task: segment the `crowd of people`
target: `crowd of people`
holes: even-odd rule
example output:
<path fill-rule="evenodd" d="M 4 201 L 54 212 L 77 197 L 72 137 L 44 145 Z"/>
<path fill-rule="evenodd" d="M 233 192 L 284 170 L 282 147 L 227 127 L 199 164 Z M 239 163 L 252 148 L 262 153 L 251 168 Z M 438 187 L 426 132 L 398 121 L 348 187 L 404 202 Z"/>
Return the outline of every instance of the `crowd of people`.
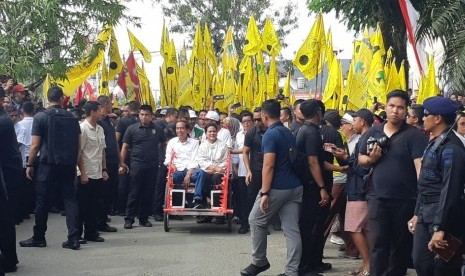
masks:
<path fill-rule="evenodd" d="M 462 105 L 457 98 L 432 97 L 420 105 L 412 104 L 406 92 L 398 90 L 388 93 L 385 104 L 377 103 L 371 109 L 347 110 L 342 115 L 336 110 L 327 110 L 321 101 L 313 99 L 291 102 L 280 98 L 268 100 L 252 111 L 230 109 L 227 114 L 214 109 L 215 100 L 209 110 L 196 111 L 189 107 L 153 109 L 149 106 L 130 101 L 120 109 L 114 109 L 110 97 L 100 95 L 96 101 L 82 101 L 75 107 L 67 107 L 60 87 L 51 87 L 47 94 L 49 107 L 45 109 L 38 105 L 24 87 L 7 78 L 0 89 L 0 215 L 3 219 L 0 229 L 1 268 L 5 272 L 17 271 L 15 225 L 33 215 L 35 222 L 31 238 L 19 242 L 20 247 L 45 247 L 48 212 L 61 212 L 66 218 L 68 235 L 61 247 L 76 250 L 88 242 L 105 242 L 102 232 L 118 232 L 109 223 L 118 216 L 124 217 L 124 229 L 132 229 L 137 217 L 140 227 L 152 227 L 151 218 L 162 222 L 167 176 L 171 171 L 174 184 L 180 187 L 195 186 L 193 197 L 185 203 L 186 208 L 202 209 L 211 208 L 210 190 L 222 183 L 224 174 L 229 171 L 233 194 L 232 203 L 239 234 L 251 233 L 252 263 L 240 271 L 240 275 L 257 275 L 270 267 L 267 257 L 267 237 L 269 226 L 284 233 L 287 250 L 287 259 L 283 275 L 318 275 L 332 269 L 332 264 L 322 261 L 326 239 L 342 245 L 340 257 L 361 259 L 361 267 L 347 273 L 351 275 L 405 275 L 408 267 L 414 267 L 419 275 L 461 275 L 462 255 L 460 250 L 454 251 L 448 260 L 442 258 L 441 249 L 452 247 L 450 235 L 461 242 L 464 233 L 465 209 L 463 196 L 465 179 L 465 114 L 459 111 Z M 198 222 L 225 223 L 222 217 L 210 218 L 198 217 Z"/>

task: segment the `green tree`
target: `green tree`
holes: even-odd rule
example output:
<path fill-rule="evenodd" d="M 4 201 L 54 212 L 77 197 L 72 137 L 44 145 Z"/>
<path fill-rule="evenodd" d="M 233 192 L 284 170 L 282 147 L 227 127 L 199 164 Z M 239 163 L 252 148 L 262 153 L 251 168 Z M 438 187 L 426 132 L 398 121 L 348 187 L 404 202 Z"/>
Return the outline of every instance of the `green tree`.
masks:
<path fill-rule="evenodd" d="M 270 0 L 214 0 L 209 1 L 199 0 L 172 0 L 168 1 L 154 0 L 162 5 L 164 15 L 172 20 L 170 24 L 170 31 L 177 33 L 188 33 L 192 38 L 195 31 L 196 22 L 207 23 L 211 33 L 213 46 L 216 53 L 220 53 L 221 49 L 227 30 L 228 26 L 232 26 L 234 30 L 234 38 L 237 45 L 243 46 L 248 21 L 250 14 L 254 16 L 260 28 L 264 27 L 263 26 L 267 15 L 272 19 L 279 37 L 283 46 L 287 46 L 283 38 L 292 30 L 297 28 L 297 18 L 295 14 L 296 4 L 290 1 L 281 9 L 272 9 Z M 236 48 L 241 50 L 241 47 Z"/>
<path fill-rule="evenodd" d="M 68 67 L 74 64 L 82 57 L 87 45 L 92 41 L 105 24 L 115 25 L 122 19 L 137 24 L 138 19 L 124 14 L 127 9 L 116 0 L 2 0 L 0 4 L 0 50 L 0 73 L 13 75 L 19 81 L 25 83 L 38 82 L 48 73 L 55 77 L 64 77 L 64 73 Z"/>
<path fill-rule="evenodd" d="M 420 27 L 418 31 L 419 38 L 428 39 L 432 41 L 440 41 L 444 47 L 444 62 L 440 69 L 440 78 L 450 85 L 451 92 L 458 92 L 463 94 L 465 90 L 465 0 L 427 0 L 422 8 L 420 14 Z"/>
<path fill-rule="evenodd" d="M 327 12 L 334 10 L 336 13 L 336 17 L 346 24 L 349 29 L 353 29 L 357 32 L 361 32 L 365 26 L 370 27 L 376 27 L 377 22 L 379 22 L 383 36 L 386 49 L 393 47 L 398 69 L 402 60 L 405 60 L 406 71 L 408 68 L 408 63 L 406 47 L 407 39 L 406 32 L 406 28 L 398 2 L 398 0 L 311 0 L 307 0 L 308 7 L 311 11 L 316 12 L 320 11 Z M 413 6 L 417 9 L 420 7 L 423 0 L 411 0 Z"/>

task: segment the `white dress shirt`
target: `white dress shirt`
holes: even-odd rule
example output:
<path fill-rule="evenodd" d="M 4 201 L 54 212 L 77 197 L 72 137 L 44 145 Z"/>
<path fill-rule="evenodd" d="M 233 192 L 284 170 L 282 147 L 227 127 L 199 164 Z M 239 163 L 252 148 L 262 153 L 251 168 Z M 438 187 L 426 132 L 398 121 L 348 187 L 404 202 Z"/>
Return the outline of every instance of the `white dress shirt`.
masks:
<path fill-rule="evenodd" d="M 104 132 L 102 127 L 98 124 L 94 128 L 86 119 L 80 124 L 81 132 L 81 149 L 82 153 L 81 157 L 83 160 L 83 165 L 87 175 L 91 179 L 102 179 L 102 171 L 103 153 L 106 146 Z M 81 173 L 78 168 L 77 176 L 79 176 Z"/>
<path fill-rule="evenodd" d="M 218 166 L 222 168 L 222 169 L 226 169 L 227 155 L 229 150 L 225 143 L 218 138 L 215 143 L 211 143 L 207 141 L 201 143 L 198 150 L 196 159 L 196 163 L 200 166 L 201 169 L 205 171 L 210 165 Z"/>
<path fill-rule="evenodd" d="M 199 141 L 195 139 L 191 138 L 187 138 L 186 142 L 181 142 L 178 137 L 174 137 L 169 141 L 167 145 L 164 163 L 166 167 L 171 162 L 172 154 L 175 154 L 173 161 L 174 166 L 176 167 L 177 171 L 182 171 L 186 169 L 189 169 L 197 167 L 197 164 L 195 162 L 195 157 L 197 153 L 199 146 Z"/>

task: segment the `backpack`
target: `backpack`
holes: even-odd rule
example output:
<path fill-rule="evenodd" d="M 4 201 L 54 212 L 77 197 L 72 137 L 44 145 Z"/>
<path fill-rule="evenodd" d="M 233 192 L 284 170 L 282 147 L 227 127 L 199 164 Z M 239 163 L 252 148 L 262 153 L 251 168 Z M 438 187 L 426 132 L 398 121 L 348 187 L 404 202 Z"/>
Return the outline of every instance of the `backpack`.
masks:
<path fill-rule="evenodd" d="M 79 140 L 80 128 L 78 119 L 68 114 L 65 110 L 57 108 L 52 108 L 45 111 L 48 116 L 48 139 L 47 143 L 48 157 L 48 163 L 59 165 L 76 165 L 79 149 Z"/>
<path fill-rule="evenodd" d="M 305 154 L 298 150 L 297 145 L 297 136 L 300 131 L 304 125 L 297 129 L 299 130 L 293 132 L 294 138 L 296 142 L 294 145 L 289 148 L 289 155 L 290 165 L 292 170 L 296 175 L 300 175 L 302 171 L 302 170 L 305 166 L 306 162 L 305 161 Z"/>

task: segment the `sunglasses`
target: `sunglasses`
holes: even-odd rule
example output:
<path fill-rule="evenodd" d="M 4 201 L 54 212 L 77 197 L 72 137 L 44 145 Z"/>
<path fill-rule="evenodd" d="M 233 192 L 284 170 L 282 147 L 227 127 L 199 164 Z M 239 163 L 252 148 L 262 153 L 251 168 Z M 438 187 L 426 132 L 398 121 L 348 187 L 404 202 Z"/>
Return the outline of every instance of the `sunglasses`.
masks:
<path fill-rule="evenodd" d="M 253 121 L 256 122 L 260 122 L 263 120 L 260 118 L 254 118 Z"/>

